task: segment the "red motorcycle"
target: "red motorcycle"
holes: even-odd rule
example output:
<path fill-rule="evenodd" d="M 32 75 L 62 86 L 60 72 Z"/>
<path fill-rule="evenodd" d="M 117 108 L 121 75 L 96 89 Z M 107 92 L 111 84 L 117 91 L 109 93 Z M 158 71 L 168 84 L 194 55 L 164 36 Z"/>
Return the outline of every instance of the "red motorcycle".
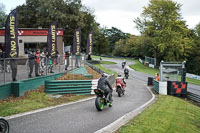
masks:
<path fill-rule="evenodd" d="M 117 78 L 119 79 L 116 79 L 116 84 L 115 89 L 116 87 L 116 92 L 117 92 L 119 97 L 121 97 L 123 94 L 124 96 L 126 84 L 123 82 L 121 78 Z"/>

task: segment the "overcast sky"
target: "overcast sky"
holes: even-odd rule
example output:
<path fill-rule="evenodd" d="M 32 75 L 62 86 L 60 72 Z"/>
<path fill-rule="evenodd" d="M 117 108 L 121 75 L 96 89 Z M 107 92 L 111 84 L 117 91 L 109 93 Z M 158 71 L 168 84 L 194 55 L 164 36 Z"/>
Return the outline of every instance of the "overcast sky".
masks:
<path fill-rule="evenodd" d="M 100 26 L 105 26 L 109 28 L 114 27 L 118 28 L 124 32 L 133 34 L 138 35 L 139 33 L 135 27 L 135 25 L 133 21 L 135 18 L 139 17 L 143 10 L 143 7 L 148 5 L 149 0 L 82 0 L 82 3 L 93 10 L 96 17 L 96 21 L 102 25 Z M 189 28 L 194 28 L 200 21 L 200 0 L 173 0 L 175 1 L 181 4 L 182 4 L 181 12 L 182 14 L 183 20 L 185 20 Z M 3 3 L 6 7 L 6 12 L 7 14 L 18 5 L 22 5 L 26 1 L 24 0 L 0 0 L 0 3 Z"/>

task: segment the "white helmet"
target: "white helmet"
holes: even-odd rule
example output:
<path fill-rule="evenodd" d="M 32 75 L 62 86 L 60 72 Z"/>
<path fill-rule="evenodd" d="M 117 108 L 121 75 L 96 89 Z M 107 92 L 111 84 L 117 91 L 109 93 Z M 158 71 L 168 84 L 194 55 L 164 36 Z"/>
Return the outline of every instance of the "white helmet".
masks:
<path fill-rule="evenodd" d="M 107 73 L 103 73 L 102 76 L 102 77 L 106 77 L 107 79 L 108 75 Z"/>

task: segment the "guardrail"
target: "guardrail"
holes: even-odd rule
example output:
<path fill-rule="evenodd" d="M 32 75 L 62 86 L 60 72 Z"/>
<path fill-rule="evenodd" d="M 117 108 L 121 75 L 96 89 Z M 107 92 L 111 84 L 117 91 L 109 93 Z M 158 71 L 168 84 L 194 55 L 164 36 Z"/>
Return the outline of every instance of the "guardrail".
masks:
<path fill-rule="evenodd" d="M 190 92 L 187 92 L 187 98 L 196 102 L 200 103 L 200 95 L 195 94 Z"/>
<path fill-rule="evenodd" d="M 91 64 L 86 61 L 84 61 L 84 63 L 94 70 L 101 74 L 106 73 L 104 71 L 95 66 Z"/>

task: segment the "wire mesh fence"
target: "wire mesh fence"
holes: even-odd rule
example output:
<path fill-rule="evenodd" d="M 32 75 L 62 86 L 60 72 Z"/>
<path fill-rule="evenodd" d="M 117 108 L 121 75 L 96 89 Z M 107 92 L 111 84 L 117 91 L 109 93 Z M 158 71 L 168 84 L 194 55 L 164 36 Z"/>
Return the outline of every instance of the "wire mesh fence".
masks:
<path fill-rule="evenodd" d="M 27 79 L 42 76 L 53 74 L 55 73 L 66 72 L 77 67 L 84 66 L 85 55 L 77 56 L 71 56 L 65 57 L 64 55 L 60 55 L 59 57 L 53 58 L 40 56 L 39 60 L 38 60 L 35 58 L 0 58 L 0 84 L 4 84 L 8 82 L 12 82 L 13 81 Z"/>

